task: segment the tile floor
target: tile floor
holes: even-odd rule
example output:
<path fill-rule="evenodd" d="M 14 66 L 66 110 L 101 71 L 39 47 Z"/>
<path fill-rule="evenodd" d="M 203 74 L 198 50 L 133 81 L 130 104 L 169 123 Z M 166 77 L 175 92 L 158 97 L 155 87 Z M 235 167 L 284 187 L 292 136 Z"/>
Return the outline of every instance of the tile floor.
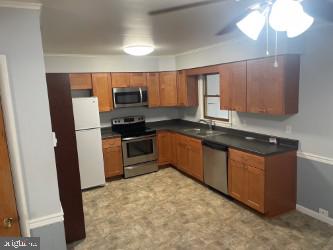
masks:
<path fill-rule="evenodd" d="M 105 188 L 100 188 L 83 193 L 87 238 L 83 241 L 70 245 L 68 249 L 165 249 L 238 249 L 291 249 L 313 250 L 322 249 L 329 250 L 333 249 L 333 227 L 295 211 L 274 219 L 266 219 L 194 181 L 171 168 L 167 168 L 155 173 L 138 177 L 116 181 L 107 184 Z"/>

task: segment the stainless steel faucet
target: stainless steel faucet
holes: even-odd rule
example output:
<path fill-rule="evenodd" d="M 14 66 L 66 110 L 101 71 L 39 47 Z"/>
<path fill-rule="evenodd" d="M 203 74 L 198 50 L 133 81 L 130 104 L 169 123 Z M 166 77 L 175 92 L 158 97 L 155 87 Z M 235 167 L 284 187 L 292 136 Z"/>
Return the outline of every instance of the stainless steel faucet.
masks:
<path fill-rule="evenodd" d="M 213 120 L 209 119 L 210 120 L 200 119 L 199 122 L 202 122 L 208 125 L 209 125 L 209 130 L 213 130 L 213 125 L 215 125 L 215 122 Z"/>

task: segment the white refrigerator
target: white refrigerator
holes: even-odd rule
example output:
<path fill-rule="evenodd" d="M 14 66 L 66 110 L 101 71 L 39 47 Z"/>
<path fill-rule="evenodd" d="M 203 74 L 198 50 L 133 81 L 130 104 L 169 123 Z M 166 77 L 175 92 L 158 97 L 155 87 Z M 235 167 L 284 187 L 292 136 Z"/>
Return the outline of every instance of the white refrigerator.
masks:
<path fill-rule="evenodd" d="M 105 184 L 104 166 L 102 144 L 100 121 L 98 105 L 98 99 L 95 97 L 90 97 L 86 98 L 73 98 L 72 103 L 73 103 L 73 107 L 78 154 L 81 183 L 81 188 L 84 189 L 100 186 L 104 186 Z"/>

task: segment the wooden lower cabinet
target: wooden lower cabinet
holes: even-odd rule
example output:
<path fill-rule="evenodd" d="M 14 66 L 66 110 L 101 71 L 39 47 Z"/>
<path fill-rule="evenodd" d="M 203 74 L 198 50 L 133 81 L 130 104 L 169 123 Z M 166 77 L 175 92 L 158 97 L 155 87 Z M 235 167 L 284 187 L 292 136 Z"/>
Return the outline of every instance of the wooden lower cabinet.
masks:
<path fill-rule="evenodd" d="M 171 164 L 183 172 L 203 182 L 203 152 L 202 147 L 201 140 L 175 133 L 167 131 L 159 131 L 157 135 L 158 155 L 158 161 L 159 165 Z"/>
<path fill-rule="evenodd" d="M 176 140 L 176 167 L 181 170 L 187 173 L 189 172 L 188 168 L 189 162 L 188 148 L 187 137 L 182 135 L 177 135 Z"/>
<path fill-rule="evenodd" d="M 104 169 L 106 179 L 107 178 L 124 175 L 123 174 L 123 161 L 122 156 L 121 139 L 119 138 L 114 138 L 110 139 L 104 139 L 102 144 L 103 144 Z"/>
<path fill-rule="evenodd" d="M 228 168 L 228 184 L 229 194 L 236 199 L 240 201 L 245 202 L 244 196 L 245 178 L 245 169 L 242 163 L 234 160 L 233 159 L 229 159 Z"/>
<path fill-rule="evenodd" d="M 248 166 L 246 166 L 244 171 L 245 175 L 246 190 L 245 191 L 245 203 L 249 206 L 258 211 L 263 213 L 265 212 L 264 207 L 264 192 L 265 188 L 264 183 L 265 180 L 264 171 L 260 169 L 254 167 Z"/>
<path fill-rule="evenodd" d="M 169 133 L 170 135 L 170 139 L 171 149 L 170 164 L 174 166 L 176 166 L 177 162 L 177 156 L 176 158 L 177 153 L 176 149 L 177 135 L 176 133 L 171 132 Z"/>
<path fill-rule="evenodd" d="M 228 185 L 229 193 L 232 197 L 254 209 L 268 216 L 274 216 L 296 209 L 296 151 L 288 152 L 266 157 L 262 157 L 233 149 L 229 149 L 228 176 Z"/>
<path fill-rule="evenodd" d="M 188 138 L 188 170 L 190 175 L 201 181 L 203 181 L 203 151 L 202 147 L 201 140 L 194 139 L 190 138 L 189 140 Z"/>
<path fill-rule="evenodd" d="M 203 182 L 203 152 L 202 147 L 201 140 L 196 139 L 182 135 L 177 135 L 176 140 L 176 167 L 180 170 L 193 177 Z"/>
<path fill-rule="evenodd" d="M 165 131 L 159 131 L 157 134 L 157 139 L 158 157 L 158 165 L 164 165 L 169 164 L 172 157 L 171 156 L 171 137 L 169 132 Z"/>

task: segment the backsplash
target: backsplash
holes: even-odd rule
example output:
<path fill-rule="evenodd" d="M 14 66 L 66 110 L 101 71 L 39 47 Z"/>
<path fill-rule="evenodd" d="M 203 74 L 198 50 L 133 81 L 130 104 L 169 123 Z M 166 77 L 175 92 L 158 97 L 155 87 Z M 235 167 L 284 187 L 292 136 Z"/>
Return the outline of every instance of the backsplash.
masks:
<path fill-rule="evenodd" d="M 136 108 L 126 108 L 118 109 L 114 110 L 111 112 L 100 113 L 100 119 L 102 128 L 103 127 L 110 127 L 111 125 L 111 119 L 118 117 L 130 116 L 139 115 L 143 115 L 146 117 L 146 121 L 148 122 L 152 122 L 173 119 L 179 119 L 180 117 L 180 109 L 174 108 L 151 108 L 140 107 Z"/>

